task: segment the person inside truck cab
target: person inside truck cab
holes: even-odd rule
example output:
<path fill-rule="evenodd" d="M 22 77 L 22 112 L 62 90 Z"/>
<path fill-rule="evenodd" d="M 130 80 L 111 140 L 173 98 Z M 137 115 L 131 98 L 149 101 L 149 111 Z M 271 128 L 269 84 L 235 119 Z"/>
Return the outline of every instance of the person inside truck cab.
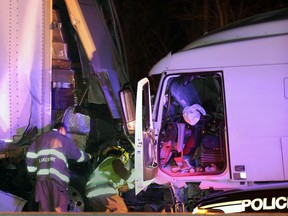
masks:
<path fill-rule="evenodd" d="M 90 176 L 88 181 L 86 185 L 86 195 L 89 200 L 90 205 L 94 211 L 99 212 L 125 213 L 129 211 L 121 195 L 123 193 L 133 188 L 134 177 L 132 173 L 125 166 L 125 162 L 128 159 L 123 148 L 115 146 L 110 146 L 103 152 L 106 157 L 100 164 L 93 172 Z"/>
<path fill-rule="evenodd" d="M 71 139 L 66 136 L 66 126 L 62 123 L 57 123 L 52 130 L 43 134 L 34 141 L 29 148 L 26 157 L 27 169 L 31 177 L 36 180 L 35 187 L 35 200 L 39 205 L 39 211 L 50 212 L 67 212 L 70 201 L 68 190 L 68 186 L 70 178 L 67 159 L 72 159 L 78 162 L 84 162 L 91 159 L 91 155 L 80 150 Z"/>
<path fill-rule="evenodd" d="M 173 172 L 180 170 L 177 160 L 181 161 L 185 160 L 189 164 L 188 168 L 192 167 L 196 170 L 200 170 L 202 162 L 200 156 L 202 153 L 201 145 L 208 146 L 210 150 L 212 146 L 218 146 L 219 135 L 214 136 L 213 127 L 223 120 L 223 109 L 221 97 L 221 89 L 218 76 L 213 74 L 208 74 L 206 75 L 189 75 L 174 77 L 170 78 L 166 90 L 166 97 L 164 103 L 163 122 L 162 133 L 164 136 L 160 138 L 162 144 L 160 154 L 161 164 L 165 169 L 169 169 Z M 179 133 L 184 139 L 184 143 L 178 143 Z M 180 130 L 180 125 L 185 125 L 184 129 Z M 216 129 L 221 126 L 216 125 Z M 171 160 L 172 155 L 175 160 Z"/>
<path fill-rule="evenodd" d="M 177 135 L 177 123 L 186 123 L 192 126 L 194 135 L 190 136 L 196 140 L 192 145 L 187 145 L 192 142 L 186 143 L 185 148 L 185 152 L 193 155 L 200 143 L 199 136 L 200 138 L 201 131 L 197 124 L 201 117 L 206 115 L 206 112 L 202 106 L 202 101 L 197 90 L 198 85 L 194 84 L 198 77 L 190 76 L 179 76 L 170 80 L 167 89 L 166 101 L 165 106 L 166 109 L 164 115 L 164 125 L 167 125 L 166 135 L 163 139 L 163 144 L 160 155 L 161 159 L 161 164 L 165 166 L 170 159 L 171 153 L 166 153 L 167 149 L 172 149 L 172 146 L 167 148 L 166 144 L 171 145 L 171 141 L 173 141 Z"/>
<path fill-rule="evenodd" d="M 168 110 L 167 111 L 170 116 L 182 115 L 184 110 L 196 104 L 202 107 L 201 109 L 196 108 L 201 112 L 202 116 L 208 113 L 209 115 L 219 113 L 219 106 L 221 106 L 221 88 L 219 82 L 218 77 L 214 75 L 199 76 L 195 75 L 186 75 L 184 76 L 180 76 L 175 78 L 171 78 L 167 87 L 166 91 L 167 97 L 166 101 L 165 106 Z M 204 108 L 205 114 L 203 111 Z"/>

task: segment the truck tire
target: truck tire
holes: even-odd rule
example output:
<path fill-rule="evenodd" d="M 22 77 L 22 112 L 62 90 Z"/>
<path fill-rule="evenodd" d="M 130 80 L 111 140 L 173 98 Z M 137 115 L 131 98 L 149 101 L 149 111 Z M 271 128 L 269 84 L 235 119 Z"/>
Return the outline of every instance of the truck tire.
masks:
<path fill-rule="evenodd" d="M 69 190 L 70 198 L 70 205 L 68 211 L 71 212 L 83 212 L 90 211 L 89 203 L 87 198 L 85 194 L 85 182 L 79 178 L 75 177 L 71 178 L 68 190 Z"/>

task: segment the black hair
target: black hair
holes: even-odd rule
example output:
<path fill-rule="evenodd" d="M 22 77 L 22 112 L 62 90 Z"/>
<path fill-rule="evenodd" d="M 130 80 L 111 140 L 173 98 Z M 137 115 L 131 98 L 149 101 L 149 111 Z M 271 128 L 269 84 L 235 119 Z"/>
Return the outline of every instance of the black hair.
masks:
<path fill-rule="evenodd" d="M 66 125 L 62 122 L 59 122 L 55 124 L 53 128 L 54 129 L 58 130 L 58 132 L 61 128 L 65 128 L 66 131 L 67 129 Z"/>

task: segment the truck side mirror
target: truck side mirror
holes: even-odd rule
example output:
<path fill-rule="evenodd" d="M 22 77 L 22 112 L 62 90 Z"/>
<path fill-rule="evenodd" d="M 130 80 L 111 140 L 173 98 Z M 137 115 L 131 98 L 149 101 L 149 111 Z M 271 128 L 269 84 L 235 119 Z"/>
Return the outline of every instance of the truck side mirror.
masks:
<path fill-rule="evenodd" d="M 134 98 L 130 89 L 129 88 L 125 88 L 125 89 L 120 90 L 119 94 L 120 96 L 121 106 L 123 117 L 125 130 L 128 135 L 131 135 L 135 133 L 135 113 L 136 115 L 135 109 L 136 111 L 135 105 Z"/>

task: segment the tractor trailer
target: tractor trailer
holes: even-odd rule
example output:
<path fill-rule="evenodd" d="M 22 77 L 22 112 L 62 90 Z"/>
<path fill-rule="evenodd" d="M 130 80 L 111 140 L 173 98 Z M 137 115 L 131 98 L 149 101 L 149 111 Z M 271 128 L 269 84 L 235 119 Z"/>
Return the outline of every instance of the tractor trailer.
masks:
<path fill-rule="evenodd" d="M 158 62 L 151 70 L 149 74 L 152 79 L 144 78 L 138 84 L 136 109 L 135 152 L 135 166 L 136 172 L 135 187 L 137 193 L 152 183 L 173 185 L 175 189 L 186 188 L 188 183 L 198 183 L 202 190 L 209 189 L 223 191 L 248 187 L 254 185 L 287 182 L 288 178 L 288 112 L 287 88 L 288 74 L 288 8 L 255 16 L 230 24 L 218 30 L 207 34 L 175 53 L 170 53 Z M 150 83 L 154 76 L 160 76 L 160 82 L 151 103 Z"/>

